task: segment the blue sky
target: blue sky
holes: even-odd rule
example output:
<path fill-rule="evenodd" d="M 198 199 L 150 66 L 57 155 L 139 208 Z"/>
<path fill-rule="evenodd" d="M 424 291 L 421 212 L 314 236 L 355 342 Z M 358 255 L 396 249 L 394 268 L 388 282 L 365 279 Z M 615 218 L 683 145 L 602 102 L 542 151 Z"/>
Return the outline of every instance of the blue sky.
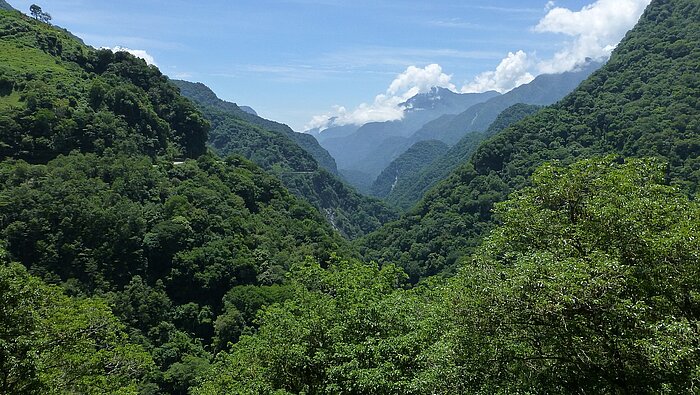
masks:
<path fill-rule="evenodd" d="M 251 106 L 265 117 L 287 123 L 298 131 L 305 128 L 314 116 L 321 118 L 375 106 L 379 95 L 402 97 L 435 78 L 455 90 L 472 91 L 498 87 L 503 91 L 540 73 L 554 70 L 567 60 L 589 50 L 597 54 L 601 49 L 577 49 L 577 45 L 591 46 L 589 30 L 599 29 L 609 42 L 632 26 L 649 0 L 559 0 L 552 2 L 537 0 L 421 0 L 352 0 L 236 0 L 232 1 L 134 0 L 109 1 L 95 0 L 9 0 L 13 6 L 26 12 L 34 1 L 52 14 L 54 23 L 67 28 L 95 47 L 121 47 L 143 51 L 169 76 L 205 83 L 224 99 Z M 587 18 L 602 19 L 602 24 L 588 26 Z M 426 66 L 435 64 L 440 66 L 429 77 Z M 509 73 L 495 75 L 499 63 Z M 594 36 L 598 46 L 606 46 L 600 36 Z M 585 6 L 599 13 L 580 13 Z M 406 82 L 393 85 L 395 79 Z"/>

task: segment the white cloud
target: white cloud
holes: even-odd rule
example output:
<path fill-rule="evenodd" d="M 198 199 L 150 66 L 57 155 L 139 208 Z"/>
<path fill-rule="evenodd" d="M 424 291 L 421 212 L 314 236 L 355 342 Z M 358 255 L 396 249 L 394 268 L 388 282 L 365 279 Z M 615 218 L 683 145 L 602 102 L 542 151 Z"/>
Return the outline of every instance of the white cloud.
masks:
<path fill-rule="evenodd" d="M 545 73 L 559 73 L 571 70 L 583 63 L 586 58 L 601 59 L 607 58 L 623 37 L 627 31 L 633 27 L 651 0 L 599 0 L 594 3 L 586 6 L 577 12 L 561 7 L 552 8 L 534 29 L 538 33 L 556 33 L 570 36 L 574 39 L 562 50 L 556 53 L 553 58 L 540 63 L 539 71 Z"/>
<path fill-rule="evenodd" d="M 528 71 L 531 66 L 532 62 L 530 58 L 524 51 L 520 50 L 515 53 L 511 52 L 500 62 L 495 71 L 489 71 L 479 74 L 472 82 L 465 85 L 461 90 L 464 93 L 483 92 L 493 90 L 503 93 L 508 91 L 520 85 L 531 82 L 535 77 Z"/>
<path fill-rule="evenodd" d="M 528 54 L 523 51 L 511 52 L 500 62 L 495 71 L 489 71 L 480 74 L 462 88 L 462 92 L 481 92 L 489 90 L 507 91 L 532 80 L 534 75 L 561 73 L 574 70 L 586 62 L 588 58 L 600 61 L 606 59 L 624 36 L 626 32 L 634 26 L 651 0 L 598 0 L 577 11 L 557 7 L 554 1 L 548 1 L 545 6 L 547 13 L 533 29 L 535 32 L 561 34 L 571 37 L 570 41 L 566 42 L 563 49 L 554 54 L 551 59 L 537 60 L 534 54 Z"/>
<path fill-rule="evenodd" d="M 585 63 L 588 58 L 603 60 L 608 57 L 627 31 L 633 27 L 651 0 L 597 0 L 578 11 L 573 11 L 556 5 L 555 1 L 551 0 L 545 3 L 544 9 L 546 14 L 532 30 L 539 33 L 562 34 L 570 37 L 561 50 L 553 55 L 551 59 L 539 59 L 532 53 L 528 53 L 522 50 L 511 52 L 501 60 L 495 70 L 483 72 L 461 88 L 462 93 L 481 92 L 492 90 L 504 92 L 532 81 L 536 75 L 561 73 L 574 70 Z M 363 103 L 351 112 L 344 107 L 337 106 L 329 113 L 313 117 L 306 129 L 317 128 L 323 129 L 331 125 L 363 124 L 369 122 L 378 122 L 402 119 L 405 109 L 400 105 L 415 94 L 427 92 L 433 86 L 445 87 L 454 90 L 450 75 L 445 74 L 439 65 L 432 64 L 422 69 L 411 65 L 404 73 L 397 76 L 385 93 L 377 96 L 372 104 Z M 361 56 L 360 59 L 376 59 L 384 57 L 381 50 L 369 56 Z M 502 11 L 507 11 L 496 7 L 488 7 Z M 438 55 L 433 53 L 422 55 Z"/>
<path fill-rule="evenodd" d="M 116 46 L 112 48 L 105 47 L 106 49 L 110 49 L 113 52 L 127 52 L 133 55 L 146 61 L 147 64 L 157 66 L 154 57 L 145 51 L 146 50 L 132 49 L 120 46 Z"/>
<path fill-rule="evenodd" d="M 398 120 L 403 118 L 405 108 L 402 104 L 415 95 L 428 92 L 433 87 L 442 87 L 455 90 L 455 85 L 451 83 L 451 76 L 444 73 L 441 66 L 437 64 L 431 64 L 423 68 L 409 66 L 406 71 L 400 74 L 394 79 L 385 93 L 377 95 L 372 104 L 364 103 L 360 104 L 356 109 L 349 111 L 343 106 L 335 106 L 332 112 L 314 117 L 306 126 L 306 130 L 316 128 L 325 129 L 331 124 L 339 126 L 351 124 L 361 125 L 371 122 L 380 122 Z"/>

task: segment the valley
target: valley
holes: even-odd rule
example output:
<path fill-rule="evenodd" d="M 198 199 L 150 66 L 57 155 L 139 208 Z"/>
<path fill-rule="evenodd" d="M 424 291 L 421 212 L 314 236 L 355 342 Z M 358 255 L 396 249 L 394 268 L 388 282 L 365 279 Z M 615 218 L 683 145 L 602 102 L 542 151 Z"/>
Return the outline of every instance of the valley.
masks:
<path fill-rule="evenodd" d="M 327 113 L 300 129 L 268 118 L 269 108 L 258 103 L 235 103 L 226 84 L 201 83 L 134 50 L 94 47 L 55 23 L 72 23 L 58 3 L 44 6 L 54 14 L 28 15 L 0 1 L 0 394 L 359 394 L 694 393 L 700 383 L 700 69 L 700 4 L 695 0 L 651 0 L 605 57 L 581 56 L 559 71 L 542 56 L 521 70 L 511 64 L 528 54 L 511 51 L 495 72 L 482 74 L 460 88 L 439 66 L 407 67 L 374 102 Z M 544 10 L 516 7 L 517 15 L 535 14 L 539 30 L 552 18 L 570 18 L 622 7 L 622 3 L 597 0 L 574 12 L 548 2 Z M 308 86 L 309 65 L 265 68 L 266 73 L 289 73 L 275 83 Z M 351 57 L 341 56 L 343 67 L 330 71 L 322 58 L 313 75 L 325 82 L 351 73 Z M 255 29 L 264 18 L 236 21 L 272 48 L 278 42 Z M 427 22 L 426 28 L 477 29 L 460 19 Z M 292 4 L 275 7 L 307 7 L 331 17 L 338 4 Z M 235 37 L 236 56 L 245 57 L 248 36 Z M 511 15 L 514 9 L 481 4 L 477 9 Z M 446 52 L 464 62 L 489 54 Z M 515 74 L 506 85 L 488 82 L 507 71 Z M 273 21 L 276 13 L 241 3 Z M 236 74 L 264 68 L 236 64 Z M 340 27 L 323 33 L 343 38 Z M 360 72 L 367 81 L 383 73 Z M 343 19 L 360 11 L 343 8 Z M 313 26 L 284 32 L 291 37 Z"/>

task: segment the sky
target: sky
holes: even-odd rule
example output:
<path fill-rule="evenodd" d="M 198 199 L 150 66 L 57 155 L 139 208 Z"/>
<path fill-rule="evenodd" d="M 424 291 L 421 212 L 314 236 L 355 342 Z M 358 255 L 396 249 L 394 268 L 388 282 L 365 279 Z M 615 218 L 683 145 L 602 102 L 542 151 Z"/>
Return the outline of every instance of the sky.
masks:
<path fill-rule="evenodd" d="M 586 57 L 604 58 L 636 22 L 650 0 L 314 0 L 211 0 L 207 1 L 165 0 L 8 0 L 14 7 L 27 13 L 31 3 L 36 3 L 53 16 L 53 23 L 66 28 L 92 46 L 128 50 L 156 65 L 171 78 L 202 82 L 214 90 L 222 99 L 253 107 L 261 116 L 288 124 L 297 131 L 328 126 L 331 117 L 337 125 L 399 119 L 403 113 L 402 103 L 415 94 L 425 92 L 433 86 L 446 87 L 458 92 L 507 91 L 543 73 L 554 73 L 575 69 Z"/>

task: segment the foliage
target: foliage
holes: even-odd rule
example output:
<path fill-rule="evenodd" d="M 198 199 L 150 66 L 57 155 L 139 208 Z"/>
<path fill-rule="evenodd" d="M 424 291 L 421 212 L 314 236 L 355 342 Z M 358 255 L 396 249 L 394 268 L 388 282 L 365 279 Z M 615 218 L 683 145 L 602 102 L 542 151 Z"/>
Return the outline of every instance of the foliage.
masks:
<path fill-rule="evenodd" d="M 372 195 L 381 198 L 386 198 L 394 189 L 400 179 L 409 175 L 417 173 L 439 157 L 445 154 L 449 147 L 445 144 L 437 140 L 427 140 L 416 143 L 412 146 L 404 153 L 397 158 L 377 177 L 372 186 Z"/>
<path fill-rule="evenodd" d="M 45 23 L 49 23 L 50 22 L 52 18 L 50 14 L 46 12 L 43 11 L 42 8 L 35 4 L 30 5 L 30 14 L 31 12 L 33 18 L 37 20 Z"/>
<path fill-rule="evenodd" d="M 685 393 L 699 384 L 700 347 L 697 342 L 700 314 L 699 290 L 700 246 L 697 242 L 700 208 L 675 188 L 664 185 L 666 165 L 656 160 L 631 160 L 621 164 L 613 157 L 579 162 L 568 168 L 546 164 L 535 173 L 531 186 L 514 195 L 510 201 L 497 205 L 497 213 L 503 224 L 486 241 L 473 261 L 465 266 L 449 290 L 449 328 L 438 347 L 454 351 L 446 355 L 436 354 L 427 364 L 440 362 L 444 377 L 463 376 L 460 382 L 441 379 L 427 384 L 441 393 Z"/>
<path fill-rule="evenodd" d="M 88 152 L 104 152 L 108 147 L 129 153 L 194 157 L 204 153 L 208 126 L 190 102 L 178 96 L 177 90 L 158 69 L 125 52 L 113 53 L 107 49 L 96 50 L 86 46 L 66 32 L 41 23 L 15 12 L 0 11 L 0 105 L 0 158 L 19 158 L 36 163 L 44 163 L 62 153 L 66 154 L 73 150 Z"/>
<path fill-rule="evenodd" d="M 202 84 L 195 84 L 183 81 L 175 81 L 182 89 L 183 93 L 195 101 L 205 117 L 213 125 L 208 142 L 218 153 L 224 156 L 234 154 L 242 155 L 279 177 L 285 186 L 298 197 L 306 200 L 324 214 L 328 222 L 345 237 L 355 239 L 375 230 L 385 223 L 395 219 L 396 213 L 377 200 L 360 195 L 324 168 L 312 156 L 314 150 L 302 149 L 303 145 L 297 145 L 290 134 L 300 134 L 285 130 L 286 126 L 271 122 L 244 112 L 234 104 L 218 99 L 214 93 Z"/>
<path fill-rule="evenodd" d="M 204 352 L 194 339 L 202 339 L 204 347 L 213 341 L 217 316 L 222 313 L 222 299 L 231 287 L 238 285 L 267 285 L 283 282 L 286 269 L 310 256 L 321 262 L 327 260 L 331 251 L 348 251 L 341 240 L 313 208 L 294 199 L 276 180 L 240 157 L 222 161 L 210 154 L 175 166 L 169 162 L 154 163 L 147 157 L 135 157 L 106 153 L 61 156 L 45 165 L 31 165 L 21 161 L 6 161 L 0 165 L 0 188 L 2 200 L 0 228 L 10 256 L 28 267 L 31 272 L 51 282 L 61 282 L 74 294 L 105 294 L 117 314 L 148 347 L 155 347 L 154 358 L 164 371 L 187 355 L 202 357 Z"/>
<path fill-rule="evenodd" d="M 252 336 L 243 336 L 230 352 L 220 354 L 194 394 L 244 393 L 371 394 L 691 393 L 700 382 L 700 346 L 697 342 L 700 319 L 700 283 L 699 206 L 678 189 L 664 184 L 666 165 L 657 160 L 621 160 L 609 157 L 579 162 L 567 168 L 548 163 L 534 174 L 532 184 L 496 208 L 503 225 L 497 227 L 472 259 L 466 261 L 459 274 L 444 283 L 426 283 L 409 291 L 401 286 L 405 277 L 393 264 L 378 268 L 351 262 L 334 262 L 326 271 L 311 262 L 292 269 L 294 296 L 283 304 L 265 308 L 260 316 L 260 330 Z"/>
<path fill-rule="evenodd" d="M 364 257 L 381 262 L 393 262 L 405 268 L 415 279 L 449 270 L 459 257 L 469 254 L 493 225 L 491 211 L 494 203 L 505 200 L 510 193 L 526 185 L 529 175 L 543 162 L 556 159 L 567 165 L 579 159 L 607 153 L 616 153 L 629 157 L 663 157 L 669 164 L 668 178 L 691 195 L 695 194 L 700 180 L 700 104 L 700 77 L 696 71 L 700 60 L 700 4 L 691 0 L 654 1 L 648 8 L 637 26 L 629 32 L 613 53 L 608 63 L 562 101 L 504 130 L 482 144 L 471 159 L 428 193 L 415 209 L 398 221 L 385 226 L 361 241 Z"/>
<path fill-rule="evenodd" d="M 216 110 L 232 115 L 239 120 L 265 131 L 271 132 L 277 135 L 281 135 L 291 140 L 314 158 L 318 165 L 334 175 L 338 175 L 338 172 L 335 161 L 331 155 L 324 149 L 319 144 L 314 137 L 304 133 L 294 132 L 291 128 L 286 125 L 265 119 L 242 109 L 234 103 L 227 102 L 219 99 L 213 91 L 203 84 L 177 80 L 171 81 L 180 88 L 183 95 L 201 106 L 205 112 L 209 109 L 216 112 Z"/>
<path fill-rule="evenodd" d="M 55 394 L 72 393 L 95 394 L 137 394 L 145 378 L 152 373 L 155 367 L 149 354 L 140 346 L 133 344 L 124 333 L 124 327 L 111 312 L 104 302 L 98 299 L 76 299 L 65 296 L 59 288 L 47 285 L 37 278 L 29 275 L 23 266 L 4 262 L 0 266 L 0 356 L 1 373 L 0 392 L 4 394 L 25 394 L 42 393 Z"/>
<path fill-rule="evenodd" d="M 430 338 L 425 334 L 412 334 L 412 318 L 418 317 L 410 301 L 412 296 L 398 291 L 406 276 L 398 269 L 389 265 L 381 269 L 361 263 L 335 260 L 326 271 L 311 261 L 294 268 L 291 272 L 294 296 L 283 304 L 267 308 L 260 316 L 261 329 L 252 336 L 244 336 L 229 352 L 220 354 L 210 372 L 204 377 L 201 386 L 193 393 L 200 394 L 243 393 L 258 394 L 278 393 L 282 394 L 301 393 L 313 394 L 350 393 L 402 393 L 414 364 L 413 355 L 419 341 L 425 342 Z"/>

